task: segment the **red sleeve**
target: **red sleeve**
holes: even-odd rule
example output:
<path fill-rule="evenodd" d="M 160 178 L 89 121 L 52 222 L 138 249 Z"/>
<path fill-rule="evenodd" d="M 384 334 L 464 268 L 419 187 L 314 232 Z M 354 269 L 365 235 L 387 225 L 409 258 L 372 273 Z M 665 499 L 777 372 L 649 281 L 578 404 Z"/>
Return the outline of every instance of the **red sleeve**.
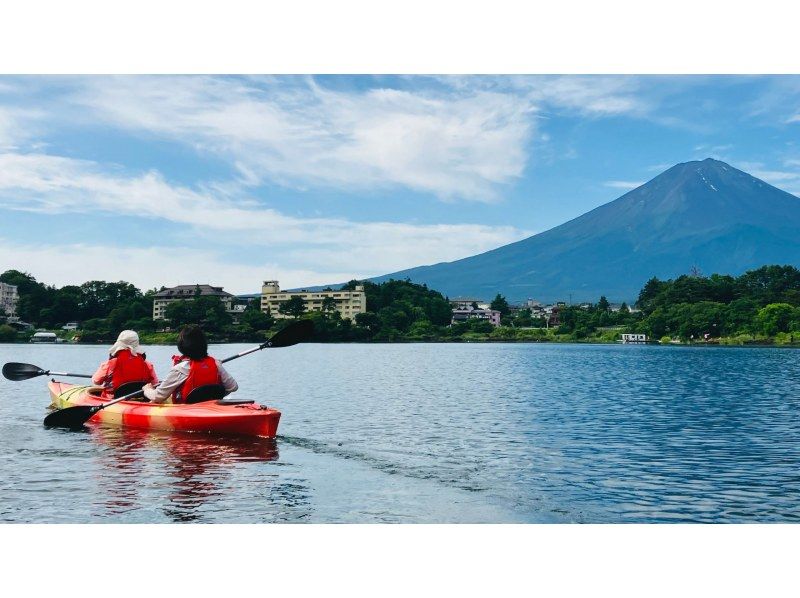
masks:
<path fill-rule="evenodd" d="M 152 363 L 148 361 L 144 361 L 147 365 L 150 375 L 150 381 L 154 386 L 158 384 L 159 380 Z"/>
<path fill-rule="evenodd" d="M 109 361 L 104 361 L 106 362 L 101 363 L 99 367 L 92 377 L 92 383 L 99 385 L 104 385 L 108 372 Z"/>

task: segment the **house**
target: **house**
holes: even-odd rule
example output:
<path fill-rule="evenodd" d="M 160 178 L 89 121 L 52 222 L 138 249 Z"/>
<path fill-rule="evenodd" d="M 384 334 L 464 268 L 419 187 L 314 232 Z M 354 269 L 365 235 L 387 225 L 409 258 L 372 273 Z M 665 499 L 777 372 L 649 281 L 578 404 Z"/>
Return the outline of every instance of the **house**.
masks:
<path fill-rule="evenodd" d="M 478 306 L 476 307 L 483 310 L 490 309 L 490 303 L 482 299 L 469 297 L 456 297 L 449 300 L 450 304 L 453 309 L 464 310 L 473 309 L 473 304 Z"/>
<path fill-rule="evenodd" d="M 500 326 L 501 315 L 500 311 L 487 309 L 454 309 L 452 312 L 452 317 L 451 324 L 462 322 L 473 319 L 486 320 L 490 322 L 494 327 Z"/>
<path fill-rule="evenodd" d="M 646 334 L 632 333 L 623 333 L 621 336 L 622 343 L 626 344 L 631 343 L 647 343 L 648 341 Z"/>

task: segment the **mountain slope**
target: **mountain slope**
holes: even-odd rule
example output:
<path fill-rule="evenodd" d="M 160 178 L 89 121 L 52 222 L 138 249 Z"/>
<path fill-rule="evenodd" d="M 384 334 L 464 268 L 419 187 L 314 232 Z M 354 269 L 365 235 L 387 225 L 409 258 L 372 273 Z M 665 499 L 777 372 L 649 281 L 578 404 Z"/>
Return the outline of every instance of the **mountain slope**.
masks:
<path fill-rule="evenodd" d="M 377 281 L 408 278 L 452 296 L 465 295 L 492 298 L 498 291 L 514 302 L 530 297 L 545 301 L 563 300 L 596 301 L 602 293 L 612 300 L 634 300 L 649 277 L 670 278 L 687 273 L 695 265 L 708 275 L 713 272 L 735 274 L 770 263 L 800 265 L 800 199 L 720 161 L 707 159 L 675 165 L 645 184 L 608 203 L 557 227 L 515 243 L 457 261 L 409 269 L 371 279 Z"/>

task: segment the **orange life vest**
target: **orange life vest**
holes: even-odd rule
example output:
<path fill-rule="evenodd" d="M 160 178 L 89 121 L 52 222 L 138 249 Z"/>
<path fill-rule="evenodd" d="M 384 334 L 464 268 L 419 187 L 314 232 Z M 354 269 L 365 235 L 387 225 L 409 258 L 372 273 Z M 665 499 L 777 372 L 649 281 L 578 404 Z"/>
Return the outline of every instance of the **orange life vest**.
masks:
<path fill-rule="evenodd" d="M 188 360 L 190 368 L 187 379 L 175 394 L 174 403 L 184 403 L 186 399 L 193 390 L 201 386 L 215 384 L 221 384 L 221 380 L 216 360 L 212 356 L 208 356 L 200 360 L 189 360 L 183 357 L 183 360 Z"/>
<path fill-rule="evenodd" d="M 151 372 L 143 356 L 132 354 L 129 349 L 124 349 L 117 352 L 109 361 L 108 372 L 106 380 L 106 386 L 110 385 L 112 391 L 127 383 L 134 382 L 151 382 Z"/>

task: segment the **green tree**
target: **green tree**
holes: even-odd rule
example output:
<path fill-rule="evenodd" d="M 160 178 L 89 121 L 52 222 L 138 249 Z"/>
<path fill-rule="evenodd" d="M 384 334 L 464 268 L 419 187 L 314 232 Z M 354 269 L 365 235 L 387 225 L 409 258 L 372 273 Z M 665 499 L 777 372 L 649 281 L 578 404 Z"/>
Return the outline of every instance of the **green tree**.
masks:
<path fill-rule="evenodd" d="M 785 302 L 795 305 L 800 305 L 797 301 L 800 284 L 800 270 L 793 266 L 768 265 L 745 273 L 736 280 L 736 286 L 741 296 L 750 297 L 762 305 Z"/>
<path fill-rule="evenodd" d="M 499 311 L 503 315 L 508 315 L 510 312 L 510 308 L 508 303 L 504 296 L 503 297 L 499 292 L 491 302 L 490 307 L 493 310 Z"/>
<path fill-rule="evenodd" d="M 355 319 L 356 325 L 373 333 L 377 333 L 380 329 L 381 325 L 381 321 L 375 313 L 369 311 L 356 314 Z"/>
<path fill-rule="evenodd" d="M 220 332 L 232 323 L 232 317 L 228 312 L 219 297 L 213 296 L 199 296 L 194 299 L 175 301 L 168 304 L 165 311 L 165 316 L 174 329 L 187 324 L 194 324 L 202 327 L 208 332 Z"/>
<path fill-rule="evenodd" d="M 767 305 L 758 311 L 756 317 L 756 323 L 761 332 L 769 336 L 773 336 L 782 332 L 789 332 L 793 324 L 800 323 L 800 310 L 787 303 L 773 303 Z"/>
<path fill-rule="evenodd" d="M 490 333 L 495 330 L 495 326 L 489 321 L 484 319 L 476 318 L 471 318 L 468 322 L 469 329 L 473 332 L 486 334 Z"/>
<path fill-rule="evenodd" d="M 408 332 L 409 338 L 420 339 L 430 339 L 434 337 L 436 333 L 436 329 L 430 321 L 426 320 L 416 320 L 410 327 Z"/>
<path fill-rule="evenodd" d="M 17 331 L 12 327 L 6 324 L 2 324 L 0 327 L 0 342 L 11 342 L 17 339 Z"/>
<path fill-rule="evenodd" d="M 255 331 L 265 331 L 270 329 L 273 325 L 275 321 L 269 314 L 261 311 L 255 302 L 248 305 L 240 317 L 241 323 L 248 326 Z"/>
<path fill-rule="evenodd" d="M 331 314 L 336 310 L 336 302 L 334 298 L 330 296 L 326 296 L 321 303 L 321 311 L 324 316 Z"/>
<path fill-rule="evenodd" d="M 606 297 L 605 296 L 601 296 L 599 301 L 597 305 L 597 309 L 602 312 L 608 312 L 610 309 L 610 305 Z"/>
<path fill-rule="evenodd" d="M 283 315 L 287 315 L 298 319 L 305 311 L 305 307 L 306 303 L 300 295 L 292 295 L 289 300 L 282 302 L 279 307 L 279 313 Z"/>

